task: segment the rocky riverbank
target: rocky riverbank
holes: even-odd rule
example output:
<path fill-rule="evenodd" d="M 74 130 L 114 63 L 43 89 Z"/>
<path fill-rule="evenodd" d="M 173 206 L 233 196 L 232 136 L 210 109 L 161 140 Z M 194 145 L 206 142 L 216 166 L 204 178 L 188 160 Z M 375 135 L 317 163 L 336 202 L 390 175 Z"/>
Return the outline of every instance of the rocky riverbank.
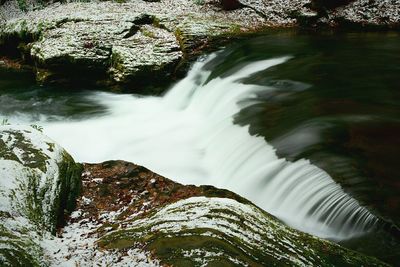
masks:
<path fill-rule="evenodd" d="M 0 126 L 0 217 L 0 266 L 209 266 L 215 265 L 236 266 L 387 266 L 376 259 L 349 250 L 332 243 L 292 229 L 245 199 L 231 192 L 208 186 L 180 185 L 143 167 L 123 161 L 111 161 L 98 164 L 83 164 L 83 171 L 63 149 L 34 128 L 18 126 Z"/>
<path fill-rule="evenodd" d="M 400 3 L 396 1 L 370 1 L 360 0 L 329 8 L 319 3 L 324 1 L 297 0 L 251 1 L 211 1 L 163 0 L 159 1 L 93 2 L 54 3 L 39 9 L 26 12 L 19 11 L 17 2 L 6 2 L 0 9 L 0 54 L 14 56 L 33 66 L 39 82 L 87 82 L 98 85 L 124 87 L 137 92 L 142 86 L 166 82 L 177 76 L 185 67 L 187 62 L 207 50 L 214 49 L 234 38 L 276 27 L 319 27 L 347 25 L 365 27 L 398 28 L 400 19 Z"/>

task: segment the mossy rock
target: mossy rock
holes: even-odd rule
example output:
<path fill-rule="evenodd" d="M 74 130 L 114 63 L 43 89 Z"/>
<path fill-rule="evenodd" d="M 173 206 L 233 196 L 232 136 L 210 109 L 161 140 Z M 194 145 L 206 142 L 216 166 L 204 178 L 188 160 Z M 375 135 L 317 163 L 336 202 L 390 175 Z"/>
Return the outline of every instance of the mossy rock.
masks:
<path fill-rule="evenodd" d="M 0 266 L 10 266 L 15 267 L 22 266 L 20 267 L 27 266 L 33 267 L 40 266 L 48 266 L 43 260 L 43 252 L 41 247 L 37 243 L 33 241 L 28 229 L 30 224 L 28 221 L 16 220 L 9 214 L 4 212 L 0 214 L 0 218 L 2 222 L 0 225 Z M 8 229 L 8 227 L 12 228 L 12 231 Z"/>
<path fill-rule="evenodd" d="M 71 156 L 62 148 L 39 131 L 30 127 L 20 126 L 0 126 L 0 210 L 4 212 L 9 212 L 15 217 L 24 217 L 37 226 L 38 231 L 49 231 L 55 233 L 57 226 L 61 225 L 64 219 L 64 215 L 65 211 L 72 211 L 75 206 L 75 200 L 79 193 L 80 189 L 80 179 L 81 167 L 75 163 Z"/>
<path fill-rule="evenodd" d="M 114 230 L 99 239 L 98 244 L 101 249 L 123 251 L 142 246 L 163 264 L 170 266 L 385 266 L 385 264 L 377 260 L 346 249 L 338 245 L 289 228 L 273 217 L 250 203 L 242 203 L 230 198 L 208 197 L 192 197 L 168 205 L 155 212 L 150 212 L 147 216 L 125 221 L 123 230 Z"/>

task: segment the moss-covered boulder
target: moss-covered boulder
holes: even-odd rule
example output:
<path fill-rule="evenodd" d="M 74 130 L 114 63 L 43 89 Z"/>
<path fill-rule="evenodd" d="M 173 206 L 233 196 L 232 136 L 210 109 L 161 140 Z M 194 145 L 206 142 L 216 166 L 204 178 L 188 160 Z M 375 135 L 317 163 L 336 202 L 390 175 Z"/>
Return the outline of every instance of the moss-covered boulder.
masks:
<path fill-rule="evenodd" d="M 70 155 L 60 146 L 37 130 L 30 127 L 20 126 L 0 126 L 0 210 L 3 212 L 9 212 L 14 216 L 21 216 L 27 218 L 41 229 L 54 232 L 57 226 L 63 222 L 64 216 L 64 210 L 69 211 L 73 211 L 75 201 L 80 189 L 80 166 L 76 164 Z"/>
<path fill-rule="evenodd" d="M 99 241 L 100 248 L 122 250 L 143 245 L 157 257 L 163 264 L 175 266 L 360 266 L 368 264 L 368 266 L 379 266 L 383 264 L 378 261 L 340 247 L 334 244 L 291 229 L 253 205 L 241 203 L 232 199 L 224 198 L 192 197 L 169 205 L 140 219 L 124 221 L 124 230 L 116 230 L 102 237 Z"/>
<path fill-rule="evenodd" d="M 29 220 L 22 217 L 15 218 L 9 213 L 1 212 L 0 217 L 1 222 L 0 225 L 0 266 L 10 266 L 14 267 L 21 266 L 30 266 L 34 267 L 39 266 L 47 266 L 42 248 L 37 241 L 37 235 L 34 231 L 34 227 Z"/>
<path fill-rule="evenodd" d="M 54 234 L 56 230 L 64 221 L 66 214 L 74 209 L 76 200 L 80 190 L 80 180 L 81 166 L 77 165 L 68 153 L 53 141 L 34 128 L 22 126 L 0 126 L 0 266 L 46 266 L 43 250 L 39 244 L 42 237 L 47 236 L 50 232 Z"/>
<path fill-rule="evenodd" d="M 190 185 L 185 186 L 158 175 L 143 167 L 121 161 L 111 161 L 100 164 L 84 164 L 82 195 L 78 202 L 78 209 L 71 215 L 70 222 L 72 228 L 66 229 L 64 235 L 71 236 L 71 229 L 79 229 L 79 235 L 75 243 L 79 244 L 91 238 L 92 243 L 79 246 L 73 245 L 68 254 L 56 255 L 57 259 L 72 259 L 76 265 L 90 265 L 101 260 L 106 264 L 114 266 L 123 266 L 128 262 L 133 265 L 144 264 L 137 260 L 145 258 L 148 266 L 324 266 L 386 266 L 376 259 L 351 251 L 331 242 L 294 230 L 243 198 L 229 191 L 207 186 L 198 187 Z M 93 258 L 82 258 L 88 251 L 81 247 L 94 247 Z"/>

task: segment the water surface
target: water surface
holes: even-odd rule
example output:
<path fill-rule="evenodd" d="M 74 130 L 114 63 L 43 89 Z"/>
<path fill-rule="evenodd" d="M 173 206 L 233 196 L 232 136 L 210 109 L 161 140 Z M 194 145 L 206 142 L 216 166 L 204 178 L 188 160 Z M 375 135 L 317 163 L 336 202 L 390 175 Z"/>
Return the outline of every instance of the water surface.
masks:
<path fill-rule="evenodd" d="M 32 76 L 0 70 L 0 116 L 14 123 L 33 123 L 43 125 L 46 132 L 70 151 L 78 161 L 98 161 L 110 159 L 127 159 L 146 166 L 176 180 L 187 183 L 210 183 L 233 190 L 257 193 L 246 196 L 295 227 L 325 237 L 342 240 L 343 244 L 394 263 L 399 259 L 399 245 L 392 232 L 383 229 L 386 222 L 400 225 L 399 171 L 396 165 L 399 154 L 400 114 L 399 110 L 400 36 L 396 33 L 352 33 L 320 34 L 281 32 L 261 36 L 229 46 L 191 72 L 193 77 L 188 77 L 162 97 L 143 97 L 105 93 L 86 90 L 91 88 L 56 88 L 35 86 Z M 342 200 L 341 206 L 310 198 L 303 200 L 309 207 L 297 207 L 296 196 L 321 193 L 330 195 L 324 199 Z M 368 221 L 359 228 L 353 226 L 371 216 L 379 218 L 379 227 L 370 227 Z M 345 216 L 345 209 L 354 217 L 346 221 Z M 279 192 L 280 196 L 293 195 L 284 199 L 274 198 Z M 304 214 L 294 214 L 303 208 Z M 272 181 L 280 181 L 271 188 Z M 346 228 L 339 222 L 350 224 Z"/>

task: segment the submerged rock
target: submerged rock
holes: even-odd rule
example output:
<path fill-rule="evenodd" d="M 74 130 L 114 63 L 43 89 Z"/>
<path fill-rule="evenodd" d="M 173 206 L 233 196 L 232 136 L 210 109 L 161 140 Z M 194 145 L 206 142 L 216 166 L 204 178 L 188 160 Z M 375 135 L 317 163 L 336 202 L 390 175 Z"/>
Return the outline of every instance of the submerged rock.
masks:
<path fill-rule="evenodd" d="M 60 233 L 66 236 L 65 240 L 75 235 L 76 241 L 70 243 L 68 251 L 56 253 L 52 264 L 57 265 L 68 259 L 71 263 L 90 266 L 95 263 L 116 266 L 140 265 L 147 266 L 283 266 L 385 266 L 377 260 L 346 249 L 332 243 L 292 229 L 286 226 L 277 219 L 263 211 L 245 199 L 231 192 L 208 186 L 184 186 L 156 174 L 140 166 L 121 161 L 112 161 L 99 164 L 84 164 L 82 197 L 78 201 L 78 209 L 71 216 L 69 225 Z"/>
<path fill-rule="evenodd" d="M 65 213 L 73 210 L 75 206 L 75 201 L 80 189 L 80 177 L 81 169 L 65 150 L 34 128 L 22 126 L 0 126 L 0 240 L 0 266 L 44 266 L 43 252 L 38 242 L 40 237 L 50 232 L 55 233 L 56 229 L 64 222 Z"/>

